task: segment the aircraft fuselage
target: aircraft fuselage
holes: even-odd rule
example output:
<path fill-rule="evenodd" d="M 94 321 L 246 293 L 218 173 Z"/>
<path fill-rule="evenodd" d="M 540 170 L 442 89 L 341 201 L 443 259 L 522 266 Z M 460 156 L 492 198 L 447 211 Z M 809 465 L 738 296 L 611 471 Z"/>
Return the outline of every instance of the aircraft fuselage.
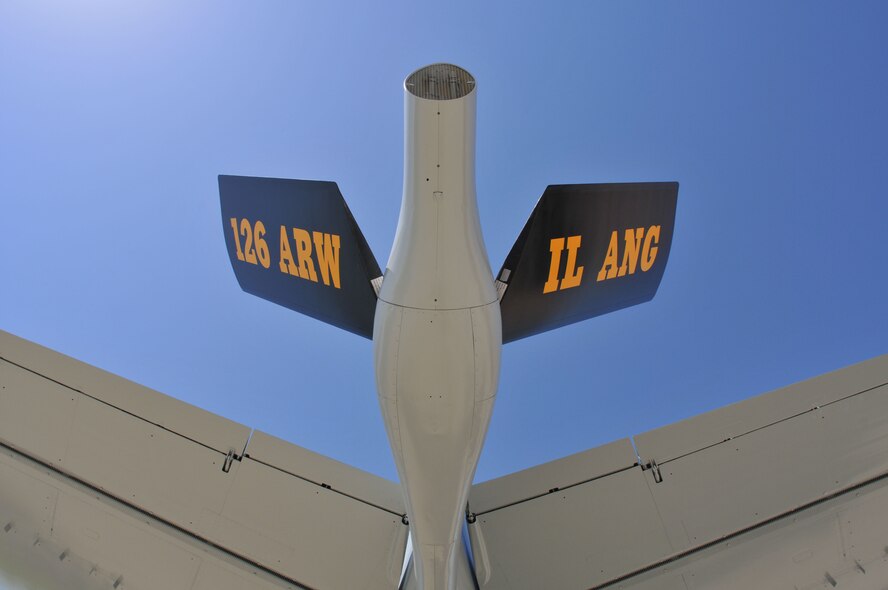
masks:
<path fill-rule="evenodd" d="M 480 228 L 475 191 L 474 159 L 476 96 L 474 78 L 456 66 L 435 64 L 410 75 L 405 84 L 405 146 L 404 189 L 398 228 L 377 303 L 373 335 L 377 389 L 383 417 L 404 492 L 412 536 L 417 582 L 422 589 L 450 590 L 456 586 L 456 568 L 462 549 L 461 536 L 467 497 L 490 419 L 498 383 L 502 332 L 499 302 Z"/>

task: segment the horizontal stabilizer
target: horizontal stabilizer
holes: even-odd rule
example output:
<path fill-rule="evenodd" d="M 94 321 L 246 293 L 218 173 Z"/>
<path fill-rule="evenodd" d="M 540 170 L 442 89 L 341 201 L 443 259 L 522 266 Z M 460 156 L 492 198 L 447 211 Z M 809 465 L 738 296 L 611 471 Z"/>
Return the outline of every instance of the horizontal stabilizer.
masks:
<path fill-rule="evenodd" d="M 508 256 L 498 276 L 502 312 L 503 342 L 509 342 L 650 300 L 655 295 L 664 271 L 672 240 L 678 189 L 676 182 L 653 183 L 550 185 L 540 199 Z"/>
<path fill-rule="evenodd" d="M 376 292 L 371 281 L 382 276 L 377 262 L 335 182 L 292 180 L 220 175 L 219 183 L 223 228 L 228 252 L 237 280 L 244 291 L 367 338 L 371 338 L 376 302 Z"/>
<path fill-rule="evenodd" d="M 473 486 L 468 501 L 468 531 L 480 590 L 590 589 L 660 590 L 778 588 L 884 588 L 888 575 L 888 443 L 888 355 L 882 356 L 658 429 Z"/>
<path fill-rule="evenodd" d="M 0 588 L 11 573 L 14 586 L 50 590 L 173 589 L 208 590 L 390 590 L 398 586 L 407 541 L 406 508 L 398 485 L 111 374 L 0 330 Z"/>

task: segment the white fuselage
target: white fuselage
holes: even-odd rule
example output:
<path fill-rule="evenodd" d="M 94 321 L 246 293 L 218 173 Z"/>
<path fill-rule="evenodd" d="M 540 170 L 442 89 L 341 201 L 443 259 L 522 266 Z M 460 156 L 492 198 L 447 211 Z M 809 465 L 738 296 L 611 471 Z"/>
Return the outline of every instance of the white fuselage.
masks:
<path fill-rule="evenodd" d="M 373 334 L 377 389 L 383 417 L 405 496 L 412 538 L 417 586 L 424 589 L 451 590 L 456 587 L 456 570 L 462 547 L 461 536 L 468 493 L 490 419 L 498 383 L 501 345 L 500 307 L 479 224 L 475 190 L 474 159 L 476 96 L 473 79 L 467 93 L 455 99 L 425 98 L 410 89 L 410 77 L 405 88 L 405 148 L 404 191 L 398 227 L 377 304 Z M 447 83 L 447 66 L 439 66 L 443 80 L 434 83 Z"/>

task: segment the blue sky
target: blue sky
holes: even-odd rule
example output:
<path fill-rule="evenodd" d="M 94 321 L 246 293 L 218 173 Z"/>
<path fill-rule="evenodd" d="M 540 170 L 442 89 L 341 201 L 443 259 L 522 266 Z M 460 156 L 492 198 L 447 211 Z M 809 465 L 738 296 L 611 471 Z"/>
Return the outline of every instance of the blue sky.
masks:
<path fill-rule="evenodd" d="M 412 70 L 435 61 L 453 61 L 478 79 L 477 185 L 480 211 L 492 268 L 497 269 L 547 184 L 669 180 L 681 182 L 673 248 L 660 291 L 651 303 L 514 343 L 504 348 L 499 398 L 476 479 L 483 480 L 644 431 L 888 351 L 888 249 L 885 238 L 888 215 L 888 87 L 887 4 L 880 2 L 585 2 L 565 3 L 463 2 L 431 5 L 392 3 L 85 0 L 75 3 L 7 0 L 0 4 L 0 328 L 274 435 L 392 479 L 396 478 L 375 396 L 370 342 L 240 292 L 224 247 L 215 176 L 221 173 L 337 181 L 382 266 L 388 257 L 400 205 L 403 153 L 403 80 Z"/>

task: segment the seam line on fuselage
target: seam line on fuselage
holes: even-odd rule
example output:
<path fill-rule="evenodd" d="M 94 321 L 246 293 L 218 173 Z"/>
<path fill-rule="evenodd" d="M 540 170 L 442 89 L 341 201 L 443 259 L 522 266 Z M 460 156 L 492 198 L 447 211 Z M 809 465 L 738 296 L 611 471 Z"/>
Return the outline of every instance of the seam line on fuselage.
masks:
<path fill-rule="evenodd" d="M 441 204 L 433 192 L 432 197 L 432 201 L 434 205 L 435 219 L 435 268 L 434 283 L 433 287 L 436 293 L 441 288 L 439 272 L 441 251 L 440 253 L 440 245 Z M 436 102 L 435 107 L 437 113 L 435 121 L 436 121 L 436 154 L 435 161 L 436 165 L 435 174 L 435 191 L 441 191 L 441 107 L 440 102 Z M 437 311 L 438 306 L 434 307 Z"/>
<path fill-rule="evenodd" d="M 554 488 L 552 490 L 534 495 L 505 504 L 480 512 L 474 513 L 476 517 L 491 513 L 492 512 L 510 507 L 566 490 L 607 477 L 633 469 L 639 466 L 636 462 L 635 464 L 600 475 L 560 487 Z"/>
<path fill-rule="evenodd" d="M 73 387 L 0 356 L 1 360 L 68 389 L 126 414 L 210 450 L 225 455 L 220 450 L 149 420 L 139 415 L 121 408 Z M 321 482 L 316 482 L 312 480 L 254 458 L 248 457 L 252 460 L 305 481 L 353 499 L 391 514 L 401 517 L 400 513 L 336 489 L 324 486 Z M 244 447 L 245 452 L 254 431 L 251 429 Z M 249 455 L 244 454 L 236 457 L 238 461 Z M 0 445 L 4 445 L 1 440 Z"/>
<path fill-rule="evenodd" d="M 490 302 L 484 303 L 478 305 L 454 308 L 424 308 L 408 306 L 391 302 L 380 298 L 378 300 L 389 305 L 402 308 L 420 311 L 437 312 L 457 311 L 470 310 L 485 307 L 497 302 L 499 300 L 495 297 Z"/>
<path fill-rule="evenodd" d="M 128 410 L 76 388 L 41 373 L 30 368 L 17 363 L 4 357 L 0 356 L 1 360 L 65 388 L 78 393 L 88 398 L 126 414 L 148 424 L 192 442 L 212 451 L 225 455 L 230 449 L 223 451 L 212 446 L 155 422 Z"/>
<path fill-rule="evenodd" d="M 888 384 L 888 382 L 885 382 L 839 398 L 774 421 L 751 429 L 723 440 L 715 442 L 670 458 L 658 461 L 661 466 L 688 456 L 754 433 L 759 431 L 796 418 L 812 412 L 835 404 L 869 392 L 875 390 Z"/>
<path fill-rule="evenodd" d="M 392 510 L 335 488 L 330 485 L 323 482 L 319 482 L 297 474 L 282 468 L 247 455 L 245 458 L 294 477 L 327 490 L 352 499 L 385 512 L 401 518 L 403 513 Z"/>

